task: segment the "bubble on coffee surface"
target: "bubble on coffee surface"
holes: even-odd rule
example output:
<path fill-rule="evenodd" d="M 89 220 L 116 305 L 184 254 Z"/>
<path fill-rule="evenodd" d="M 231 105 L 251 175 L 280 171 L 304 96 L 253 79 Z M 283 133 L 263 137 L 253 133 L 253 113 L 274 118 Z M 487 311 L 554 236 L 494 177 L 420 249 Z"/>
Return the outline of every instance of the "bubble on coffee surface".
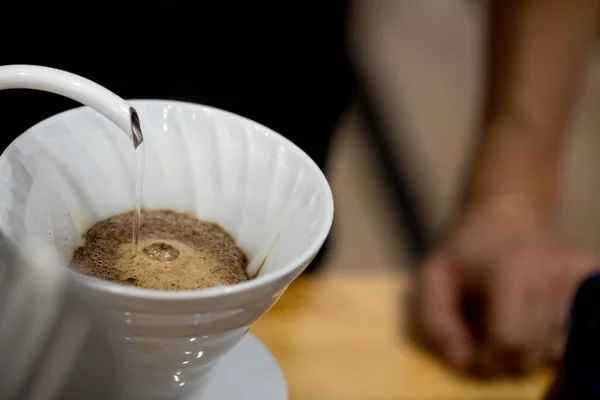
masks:
<path fill-rule="evenodd" d="M 151 243 L 143 248 L 143 253 L 148 257 L 156 262 L 163 263 L 167 263 L 172 261 L 178 258 L 179 254 L 179 250 L 172 245 L 168 243 L 160 241 Z"/>

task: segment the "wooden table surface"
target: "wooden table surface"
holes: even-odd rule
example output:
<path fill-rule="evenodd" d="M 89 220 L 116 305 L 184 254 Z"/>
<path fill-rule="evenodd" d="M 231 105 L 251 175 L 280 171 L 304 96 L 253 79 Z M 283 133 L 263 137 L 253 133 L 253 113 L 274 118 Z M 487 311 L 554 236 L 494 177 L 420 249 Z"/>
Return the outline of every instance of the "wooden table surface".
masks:
<path fill-rule="evenodd" d="M 524 379 L 483 382 L 471 380 L 454 373 L 424 351 L 416 347 L 407 339 L 402 322 L 403 300 L 408 284 L 407 276 L 399 275 L 304 277 L 293 283 L 277 304 L 263 317 L 253 325 L 252 331 L 271 351 L 280 364 L 286 378 L 291 400 L 485 400 L 518 400 L 539 399 L 549 381 L 549 373 L 542 373 Z"/>

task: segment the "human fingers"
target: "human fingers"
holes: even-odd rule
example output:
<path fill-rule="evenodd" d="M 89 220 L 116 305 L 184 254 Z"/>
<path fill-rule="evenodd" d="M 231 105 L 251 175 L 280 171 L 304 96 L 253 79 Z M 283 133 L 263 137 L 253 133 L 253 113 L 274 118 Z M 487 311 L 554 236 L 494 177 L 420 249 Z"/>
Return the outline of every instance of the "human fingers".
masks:
<path fill-rule="evenodd" d="M 416 319 L 421 333 L 428 344 L 450 363 L 460 368 L 464 368 L 471 362 L 472 350 L 468 328 L 463 320 L 461 312 L 461 288 L 456 276 L 452 271 L 448 260 L 442 254 L 438 253 L 429 258 L 423 266 L 418 295 Z"/>

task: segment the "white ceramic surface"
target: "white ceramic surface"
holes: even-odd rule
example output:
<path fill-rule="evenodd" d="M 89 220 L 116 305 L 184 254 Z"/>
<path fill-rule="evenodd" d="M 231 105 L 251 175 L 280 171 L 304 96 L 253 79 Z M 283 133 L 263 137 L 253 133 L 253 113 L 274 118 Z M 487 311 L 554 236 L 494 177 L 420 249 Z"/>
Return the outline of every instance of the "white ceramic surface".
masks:
<path fill-rule="evenodd" d="M 284 400 L 288 399 L 287 389 L 284 376 L 277 362 L 263 344 L 251 334 L 247 334 L 228 354 L 226 354 L 212 372 L 209 381 L 202 393 L 193 393 L 185 400 Z"/>
<path fill-rule="evenodd" d="M 201 218 L 218 222 L 235 236 L 238 243 L 252 258 L 267 238 L 273 235 L 273 228 L 282 229 L 257 278 L 239 285 L 186 292 L 161 292 L 130 287 L 79 276 L 90 292 L 103 302 L 110 316 L 128 325 L 130 334 L 122 338 L 120 355 L 129 372 L 133 399 L 176 399 L 188 394 L 204 383 L 207 371 L 247 333 L 248 326 L 271 307 L 314 257 L 328 234 L 333 219 L 333 198 L 325 176 L 306 154 L 280 135 L 254 122 L 227 112 L 194 104 L 166 101 L 130 101 L 141 117 L 147 153 L 143 198 L 143 208 L 166 208 L 194 211 Z M 88 108 L 79 108 L 49 118 L 25 132 L 0 156 L 0 228 L 18 242 L 30 235 L 44 240 L 54 249 L 57 262 L 67 264 L 74 246 L 81 244 L 81 233 L 96 221 L 134 207 L 135 152 L 130 142 L 115 125 Z M 290 218 L 282 225 L 279 218 L 287 208 Z"/>

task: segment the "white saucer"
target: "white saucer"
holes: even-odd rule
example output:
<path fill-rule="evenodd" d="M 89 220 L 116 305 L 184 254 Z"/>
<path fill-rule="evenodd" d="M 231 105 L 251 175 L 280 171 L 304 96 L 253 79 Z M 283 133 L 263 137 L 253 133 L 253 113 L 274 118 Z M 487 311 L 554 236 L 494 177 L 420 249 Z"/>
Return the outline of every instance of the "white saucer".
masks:
<path fill-rule="evenodd" d="M 188 400 L 237 400 L 241 399 L 248 400 L 288 400 L 287 389 L 284 376 L 277 362 L 265 346 L 249 332 L 229 353 L 225 355 L 212 372 L 207 386 L 202 393 L 197 396 L 190 396 Z"/>

